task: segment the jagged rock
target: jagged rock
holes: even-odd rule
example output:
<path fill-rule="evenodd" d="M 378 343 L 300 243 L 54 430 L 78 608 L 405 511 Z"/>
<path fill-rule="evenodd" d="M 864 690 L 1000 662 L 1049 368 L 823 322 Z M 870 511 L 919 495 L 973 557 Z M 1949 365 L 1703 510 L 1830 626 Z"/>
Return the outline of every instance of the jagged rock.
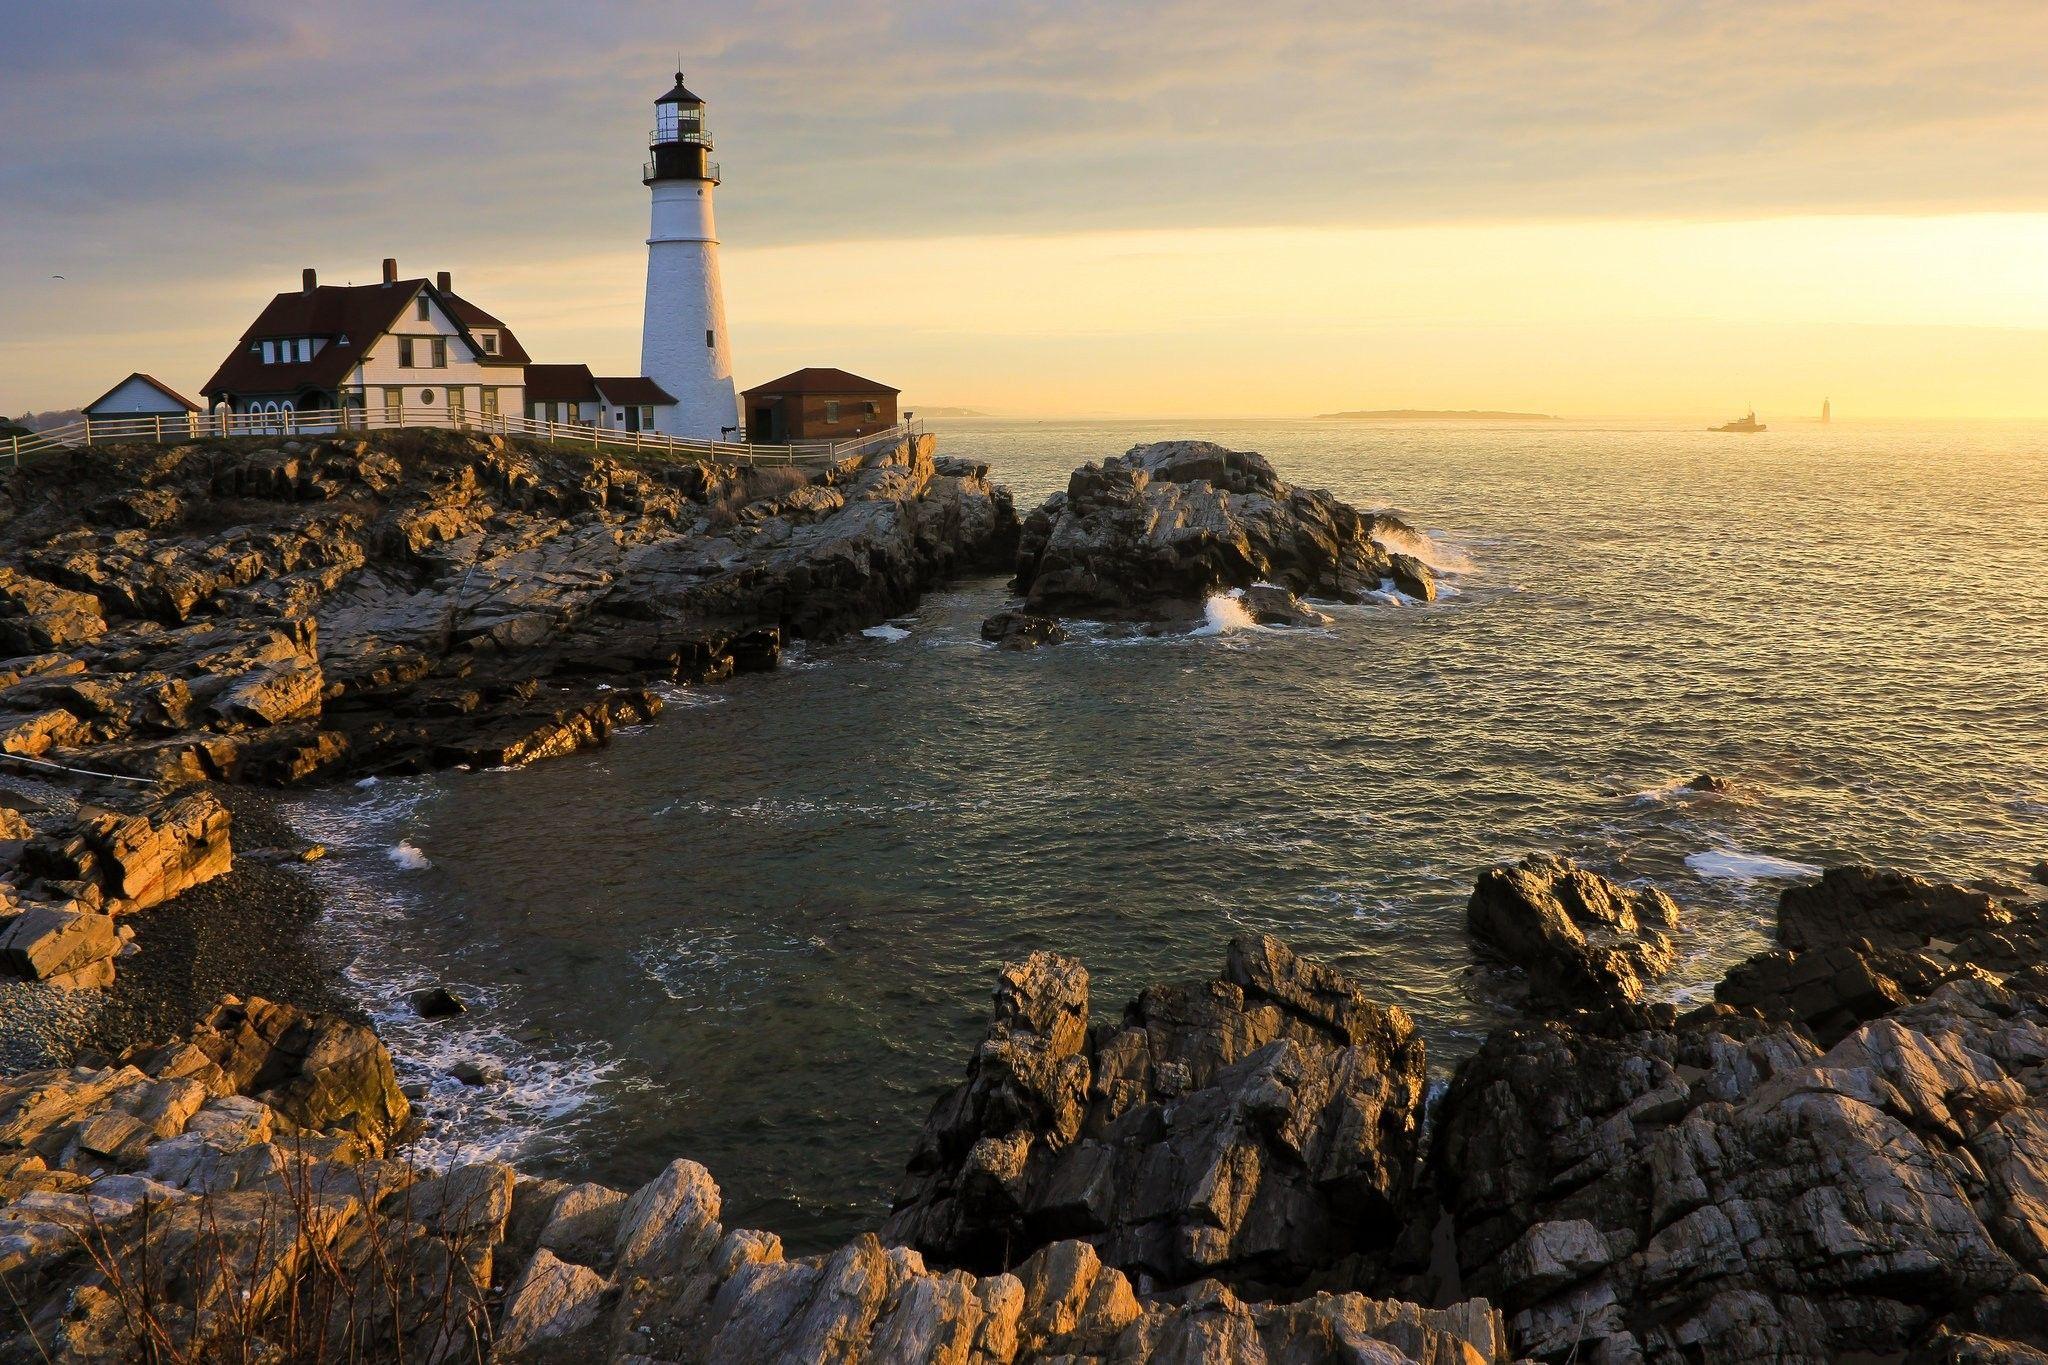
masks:
<path fill-rule="evenodd" d="M 35 905 L 9 918 L 0 916 L 0 968 L 14 975 L 70 988 L 109 985 L 114 977 L 112 962 L 122 947 L 110 915 Z"/>
<path fill-rule="evenodd" d="M 291 1006 L 255 998 L 244 1001 L 229 996 L 198 1023 L 184 1044 L 133 1054 L 137 1064 L 152 1075 L 220 1075 L 214 1087 L 259 1100 L 300 1127 L 315 1132 L 344 1132 L 377 1150 L 406 1127 L 411 1110 L 399 1088 L 388 1052 L 370 1028 L 331 1015 L 311 1014 Z"/>
<path fill-rule="evenodd" d="M 1220 591 L 1269 582 L 1289 590 L 1356 602 L 1395 574 L 1395 559 L 1381 540 L 1412 537 L 1415 532 L 1389 513 L 1361 513 L 1323 492 L 1300 489 L 1282 482 L 1264 457 L 1196 440 L 1137 446 L 1125 455 L 1073 471 L 1067 490 L 1048 499 L 1026 519 L 1019 536 L 1016 584 L 1031 611 L 1106 614 L 1155 611 L 1178 604 L 1195 604 Z"/>
<path fill-rule="evenodd" d="M 1834 1361 L 1854 1352 L 1897 1355 L 1969 1333 L 2039 1343 L 2048 1318 L 2036 1310 L 2048 1224 L 2036 1172 L 2042 1157 L 2033 1119 L 2048 1090 L 2048 1015 L 2041 1002 L 1967 973 L 1851 1031 L 1823 1055 L 1801 1030 L 1707 1010 L 1671 1029 L 1595 1037 L 1555 1024 L 1496 1033 L 1459 1071 L 1442 1108 L 1430 1171 L 1451 1221 L 1464 1286 L 1504 1302 L 1514 1348 L 1537 1358 Z"/>
<path fill-rule="evenodd" d="M 54 649 L 62 649 L 94 639 L 106 630 L 99 601 L 88 593 L 73 591 L 0 565 L 0 652 L 8 656 L 27 655 Z"/>
<path fill-rule="evenodd" d="M 149 908 L 228 871 L 232 867 L 231 814 L 219 798 L 206 791 L 188 791 L 150 802 L 133 811 L 115 811 L 80 805 L 77 819 L 69 829 L 48 833 L 25 847 L 21 865 L 32 874 L 53 881 L 86 883 L 98 888 L 111 910 L 132 911 Z"/>
<path fill-rule="evenodd" d="M 1677 959 L 1668 932 L 1680 922 L 1679 908 L 1660 890 L 1626 888 L 1554 854 L 1531 854 L 1515 865 L 1492 868 L 1480 875 L 1467 905 L 1467 929 L 1481 947 L 1526 972 L 1532 1004 L 1596 1007 L 1641 1002 L 1645 983 L 1663 976 Z"/>
<path fill-rule="evenodd" d="M 1269 584 L 1258 583 L 1243 589 L 1242 600 L 1245 608 L 1259 624 L 1271 626 L 1319 628 L 1333 624 L 1330 617 L 1305 603 L 1288 589 Z"/>
<path fill-rule="evenodd" d="M 1898 871 L 1861 867 L 1828 868 L 1817 882 L 1788 887 L 1780 897 L 1778 939 L 1785 947 L 1760 953 L 1731 969 L 1716 989 L 1716 1000 L 1774 1019 L 1797 1021 L 1830 1045 L 1861 1024 L 1931 995 L 1942 983 L 1969 975 L 1974 967 L 2011 975 L 2041 962 L 2048 947 L 2048 927 L 2037 908 L 1957 885 L 1932 882 Z"/>
<path fill-rule="evenodd" d="M 1123 1022 L 1087 1031 L 1087 974 L 1074 960 L 1040 952 L 1000 976 L 993 1022 L 964 1083 L 934 1107 L 883 1235 L 941 1261 L 981 1272 L 999 1271 L 1061 1237 L 1087 1240 L 1113 1264 L 1156 1284 L 1183 1284 L 1208 1276 L 1245 1283 L 1297 1283 L 1310 1269 L 1390 1242 L 1418 1141 L 1424 1078 L 1424 1047 L 1403 1011 L 1374 1004 L 1341 972 L 1295 956 L 1275 940 L 1235 939 L 1222 979 L 1149 989 L 1127 1008 Z"/>
<path fill-rule="evenodd" d="M 538 1250 L 506 1297 L 494 1346 L 494 1360 L 518 1361 L 546 1343 L 575 1335 L 598 1321 L 606 1285 L 604 1278 L 589 1269 L 559 1260 L 545 1248 Z"/>
<path fill-rule="evenodd" d="M 1057 619 L 1027 612 L 1006 610 L 992 615 L 983 622 L 980 633 L 983 640 L 1008 650 L 1026 650 L 1065 642 L 1070 635 Z"/>
<path fill-rule="evenodd" d="M 1989 894 L 1950 884 L 1935 883 L 1898 871 L 1857 866 L 1826 869 L 1816 883 L 1796 885 L 1781 893 L 1777 938 L 1786 948 L 1797 950 L 1865 940 L 1878 947 L 1919 949 L 1933 938 L 1958 939 L 1980 931 L 2006 928 L 2016 923 L 2016 912 Z"/>
<path fill-rule="evenodd" d="M 1388 575 L 1397 590 L 1407 596 L 1425 602 L 1434 602 L 1439 596 L 1434 571 L 1423 561 L 1412 554 L 1394 553 L 1389 557 Z"/>
<path fill-rule="evenodd" d="M 1729 780 L 1710 773 L 1702 773 L 1695 776 L 1685 785 L 1694 792 L 1720 795 L 1725 795 L 1734 791 L 1734 784 Z"/>

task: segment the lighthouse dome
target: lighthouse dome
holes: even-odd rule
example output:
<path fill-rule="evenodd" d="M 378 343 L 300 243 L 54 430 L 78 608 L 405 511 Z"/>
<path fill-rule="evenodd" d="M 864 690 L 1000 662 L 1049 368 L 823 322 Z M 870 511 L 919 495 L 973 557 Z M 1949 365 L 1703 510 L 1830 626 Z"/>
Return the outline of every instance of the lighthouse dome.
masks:
<path fill-rule="evenodd" d="M 684 73 L 679 70 L 676 74 L 674 87 L 656 101 L 657 106 L 692 106 L 702 109 L 703 100 L 687 89 L 684 83 Z"/>

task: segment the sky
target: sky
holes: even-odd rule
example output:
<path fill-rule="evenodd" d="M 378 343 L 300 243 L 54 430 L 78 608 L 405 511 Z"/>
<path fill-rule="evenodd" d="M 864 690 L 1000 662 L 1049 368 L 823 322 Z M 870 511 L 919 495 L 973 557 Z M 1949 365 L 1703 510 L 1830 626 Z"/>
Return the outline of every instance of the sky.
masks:
<path fill-rule="evenodd" d="M 1059 0 L 396 1 L 0 0 L 0 412 L 78 406 L 137 368 L 195 392 L 266 300 L 314 265 L 324 282 L 369 282 L 388 255 L 410 276 L 451 270 L 458 291 L 506 320 L 536 358 L 636 374 L 648 197 L 638 178 L 653 108 L 679 61 L 704 99 L 725 174 L 717 199 L 731 336 L 742 387 L 803 365 L 838 365 L 902 387 L 905 402 L 1020 415 L 1295 415 L 1378 407 L 1509 408 L 1592 416 L 1802 415 L 1832 397 L 1838 418 L 2048 418 L 2048 5 L 2041 0 L 1488 0 L 1063 3 Z"/>

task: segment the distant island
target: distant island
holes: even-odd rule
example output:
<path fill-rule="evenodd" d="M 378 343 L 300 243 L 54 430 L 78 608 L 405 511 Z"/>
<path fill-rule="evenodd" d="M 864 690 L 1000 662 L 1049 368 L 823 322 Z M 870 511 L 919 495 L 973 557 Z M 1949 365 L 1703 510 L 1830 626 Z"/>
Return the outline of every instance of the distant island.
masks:
<path fill-rule="evenodd" d="M 1482 410 L 1387 409 L 1354 411 L 1319 414 L 1317 420 L 1507 420 L 1554 421 L 1559 419 L 1552 414 L 1525 412 Z"/>
<path fill-rule="evenodd" d="M 920 405 L 913 409 L 916 413 L 927 418 L 945 419 L 986 418 L 989 414 L 969 407 L 933 406 Z"/>

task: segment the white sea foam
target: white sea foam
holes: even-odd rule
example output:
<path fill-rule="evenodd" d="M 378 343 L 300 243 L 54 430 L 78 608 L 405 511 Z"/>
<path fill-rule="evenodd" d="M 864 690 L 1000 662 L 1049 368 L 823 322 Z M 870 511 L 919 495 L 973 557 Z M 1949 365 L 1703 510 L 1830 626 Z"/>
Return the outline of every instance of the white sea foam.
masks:
<path fill-rule="evenodd" d="M 1205 623 L 1189 633 L 1196 636 L 1216 636 L 1232 632 L 1259 629 L 1258 623 L 1237 595 L 1218 594 L 1207 599 L 1205 606 Z"/>
<path fill-rule="evenodd" d="M 387 855 L 391 862 L 400 868 L 409 871 L 424 870 L 432 865 L 422 850 L 408 840 L 402 839 L 399 843 L 388 850 Z"/>
<path fill-rule="evenodd" d="M 380 779 L 374 775 L 360 778 L 354 785 L 358 788 L 366 789 L 378 785 Z"/>
<path fill-rule="evenodd" d="M 1478 566 L 1463 549 L 1421 531 L 1411 531 L 1383 525 L 1374 533 L 1373 540 L 1389 552 L 1409 554 L 1440 573 L 1459 574 L 1473 574 L 1479 572 Z"/>
<path fill-rule="evenodd" d="M 1767 855 L 1746 853 L 1732 849 L 1712 849 L 1687 856 L 1684 863 L 1699 876 L 1718 880 L 1751 881 L 1782 878 L 1788 879 L 1816 875 L 1822 870 L 1817 866 Z"/>
<path fill-rule="evenodd" d="M 889 624 L 882 624 L 864 629 L 861 633 L 866 637 L 893 643 L 909 638 L 911 631 Z"/>
<path fill-rule="evenodd" d="M 320 797 L 288 804 L 284 812 L 298 835 L 330 846 L 331 855 L 306 869 L 318 884 L 326 910 L 322 924 L 346 949 L 345 980 L 390 1048 L 401 1081 L 422 1097 L 416 1104 L 425 1128 L 406 1150 L 416 1164 L 438 1167 L 473 1161 L 517 1159 L 544 1145 L 564 1141 L 576 1113 L 599 1100 L 617 1065 L 598 1045 L 536 1044 L 513 1038 L 502 1017 L 516 987 L 493 987 L 444 975 L 446 968 L 402 952 L 418 892 L 408 873 L 428 860 L 402 833 L 433 789 L 431 778 L 392 779 L 341 802 Z M 423 1021 L 408 1003 L 413 991 L 446 984 L 468 1005 L 468 1012 L 452 1020 Z M 448 1073 L 462 1060 L 488 1062 L 504 1072 L 504 1079 L 484 1086 L 467 1086 Z"/>
<path fill-rule="evenodd" d="M 1401 607 L 1422 606 L 1421 600 L 1410 596 L 1400 591 L 1395 585 L 1392 578 L 1382 579 L 1378 588 L 1363 595 L 1365 600 L 1389 606 Z"/>

